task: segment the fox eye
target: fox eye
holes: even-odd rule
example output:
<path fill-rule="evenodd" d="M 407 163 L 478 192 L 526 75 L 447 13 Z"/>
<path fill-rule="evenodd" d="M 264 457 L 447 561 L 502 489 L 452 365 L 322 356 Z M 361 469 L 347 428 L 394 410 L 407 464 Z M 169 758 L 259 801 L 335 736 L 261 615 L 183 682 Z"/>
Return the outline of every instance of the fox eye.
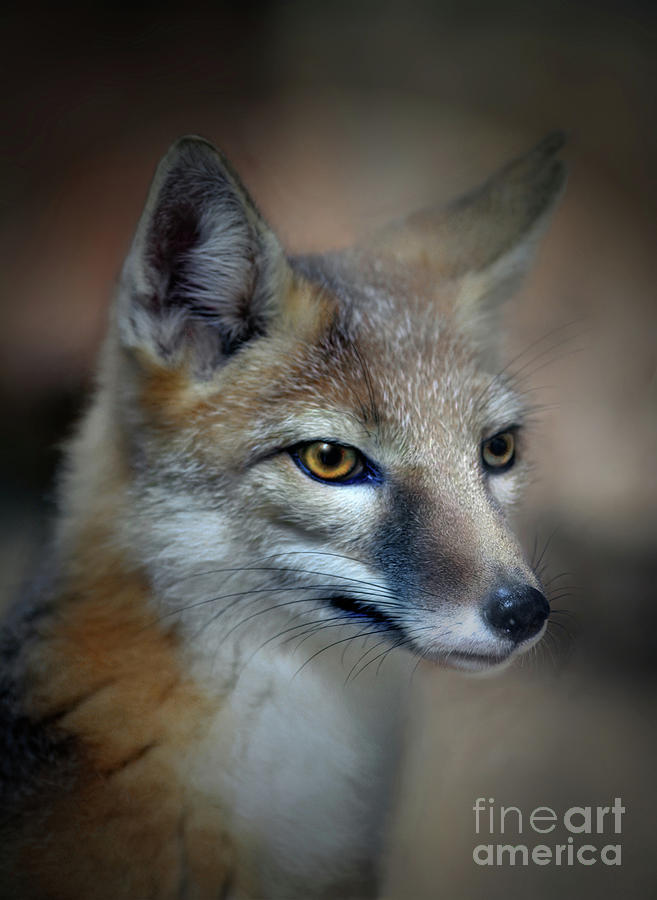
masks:
<path fill-rule="evenodd" d="M 506 431 L 495 435 L 482 443 L 482 457 L 484 464 L 487 469 L 500 471 L 510 468 L 513 464 L 515 456 L 515 437 L 512 431 Z"/>
<path fill-rule="evenodd" d="M 294 460 L 304 472 L 319 480 L 331 483 L 351 483 L 359 480 L 367 474 L 364 459 L 360 451 L 352 447 L 339 444 L 321 441 L 316 441 L 300 445 L 291 452 Z"/>

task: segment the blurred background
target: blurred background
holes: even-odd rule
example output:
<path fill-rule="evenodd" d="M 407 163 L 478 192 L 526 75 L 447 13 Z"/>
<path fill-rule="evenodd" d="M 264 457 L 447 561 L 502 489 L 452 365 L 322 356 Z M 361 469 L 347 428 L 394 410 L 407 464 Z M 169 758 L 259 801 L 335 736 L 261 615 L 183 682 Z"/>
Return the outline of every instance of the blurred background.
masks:
<path fill-rule="evenodd" d="M 2 12 L 2 51 L 0 403 L 6 428 L 1 454 L 0 582 L 4 599 L 34 563 L 52 506 L 53 475 L 61 444 L 85 402 L 115 280 L 157 160 L 175 136 L 199 132 L 224 148 L 287 246 L 296 251 L 343 246 L 386 220 L 432 200 L 449 200 L 557 126 L 568 130 L 569 185 L 528 283 L 508 308 L 509 351 L 540 408 L 533 440 L 537 470 L 518 526 L 529 551 L 543 552 L 557 617 L 539 653 L 499 679 L 487 680 L 433 670 L 418 675 L 408 765 L 399 784 L 399 807 L 389 848 L 386 898 L 657 898 L 657 872 L 653 843 L 655 813 L 657 569 L 656 401 L 657 161 L 657 7 L 637 2 L 475 2 L 253 2 L 236 4 L 54 7 L 22 6 Z M 619 796 L 626 808 L 621 836 L 591 836 L 590 844 L 622 843 L 622 866 L 481 868 L 471 860 L 477 837 L 472 809 L 477 796 L 522 808 L 610 805 Z M 506 832 L 507 843 L 566 843 L 566 830 L 543 836 Z"/>

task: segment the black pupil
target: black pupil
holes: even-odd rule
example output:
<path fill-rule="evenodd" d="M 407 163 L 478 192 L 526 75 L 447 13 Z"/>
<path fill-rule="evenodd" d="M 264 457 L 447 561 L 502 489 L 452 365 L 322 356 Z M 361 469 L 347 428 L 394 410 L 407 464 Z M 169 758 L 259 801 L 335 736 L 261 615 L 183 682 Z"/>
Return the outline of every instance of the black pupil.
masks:
<path fill-rule="evenodd" d="M 507 438 L 503 436 L 496 436 L 489 441 L 489 451 L 495 456 L 503 456 L 507 454 L 509 449 L 509 442 Z"/>
<path fill-rule="evenodd" d="M 330 469 L 339 467 L 343 461 L 344 451 L 340 446 L 325 444 L 319 450 L 318 455 L 320 463 L 326 468 Z"/>

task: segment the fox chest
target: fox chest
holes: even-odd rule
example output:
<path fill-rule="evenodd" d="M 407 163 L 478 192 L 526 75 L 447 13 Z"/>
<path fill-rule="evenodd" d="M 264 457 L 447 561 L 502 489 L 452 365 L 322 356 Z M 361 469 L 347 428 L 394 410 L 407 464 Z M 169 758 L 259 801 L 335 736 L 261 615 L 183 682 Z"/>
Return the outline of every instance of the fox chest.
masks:
<path fill-rule="evenodd" d="M 278 670 L 255 674 L 237 688 L 184 765 L 184 778 L 196 797 L 215 798 L 224 810 L 240 864 L 266 897 L 314 897 L 330 891 L 335 895 L 368 896 L 373 888 L 374 873 L 391 801 L 391 785 L 397 760 L 399 722 L 395 694 L 381 683 L 362 686 L 350 694 L 344 687 L 344 675 L 327 680 L 327 672 L 291 680 L 289 668 L 282 664 Z"/>

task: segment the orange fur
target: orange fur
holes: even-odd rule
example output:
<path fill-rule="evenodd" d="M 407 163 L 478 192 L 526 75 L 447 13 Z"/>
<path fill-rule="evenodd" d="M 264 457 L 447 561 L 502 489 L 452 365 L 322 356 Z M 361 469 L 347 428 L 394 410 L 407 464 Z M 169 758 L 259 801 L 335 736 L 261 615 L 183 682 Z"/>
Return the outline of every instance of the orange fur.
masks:
<path fill-rule="evenodd" d="M 96 576 L 68 585 L 56 620 L 50 622 L 31 660 L 32 685 L 29 712 L 36 717 L 51 717 L 80 743 L 80 769 L 73 792 L 57 800 L 30 832 L 20 854 L 18 870 L 27 872 L 24 897 L 59 898 L 90 896 L 101 898 L 176 897 L 183 879 L 192 878 L 200 897 L 214 897 L 231 872 L 230 850 L 218 812 L 206 810 L 180 786 L 174 762 L 201 731 L 212 706 L 180 669 L 176 633 L 149 610 L 145 585 L 137 574 L 123 571 L 119 562 L 96 553 Z"/>

